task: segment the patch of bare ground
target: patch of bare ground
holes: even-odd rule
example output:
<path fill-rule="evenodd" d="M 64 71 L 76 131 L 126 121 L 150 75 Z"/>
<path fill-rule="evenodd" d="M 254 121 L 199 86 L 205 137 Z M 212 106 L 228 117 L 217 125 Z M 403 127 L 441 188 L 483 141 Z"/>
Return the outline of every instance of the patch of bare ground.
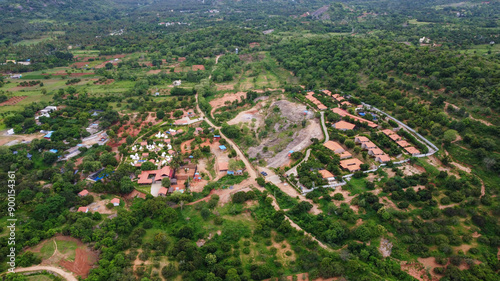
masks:
<path fill-rule="evenodd" d="M 339 193 L 343 195 L 344 199 L 343 201 L 335 200 L 333 200 L 333 203 L 338 207 L 340 207 L 341 204 L 344 203 L 348 204 L 351 209 L 356 213 L 359 211 L 359 207 L 356 205 L 352 205 L 351 203 L 352 199 L 356 196 L 350 196 L 350 192 L 346 190 L 343 190 L 342 187 L 338 187 L 330 194 L 332 197 L 336 194 Z"/>
<path fill-rule="evenodd" d="M 314 113 L 310 111 L 306 111 L 306 106 L 301 104 L 294 103 L 287 100 L 280 100 L 272 102 L 267 113 L 263 114 L 263 119 L 273 118 L 277 121 L 272 127 L 267 138 L 263 139 L 259 145 L 255 147 L 250 147 L 247 152 L 250 158 L 254 158 L 259 154 L 263 159 L 267 161 L 269 167 L 275 168 L 283 166 L 289 162 L 288 151 L 301 151 L 312 144 L 311 138 L 322 139 L 323 135 L 319 120 L 314 118 Z M 305 128 L 302 128 L 301 122 L 306 119 L 307 124 Z M 263 152 L 264 146 L 269 148 L 269 152 Z M 279 116 L 276 115 L 275 107 L 279 108 Z"/>
<path fill-rule="evenodd" d="M 420 281 L 431 281 L 438 280 L 440 279 L 429 278 L 427 274 L 427 272 L 425 268 L 421 263 L 417 262 L 410 262 L 412 263 L 407 262 L 403 262 L 401 265 L 401 269 L 406 272 L 413 277 Z"/>
<path fill-rule="evenodd" d="M 232 90 L 234 90 L 234 85 L 232 84 L 216 84 L 217 86 L 217 91 Z"/>
<path fill-rule="evenodd" d="M 211 114 L 213 117 L 213 113 L 217 110 L 216 109 L 232 103 L 232 102 L 241 100 L 246 98 L 246 92 L 239 92 L 235 93 L 228 93 L 224 94 L 224 96 L 220 98 L 217 98 L 209 102 L 212 108 Z"/>
<path fill-rule="evenodd" d="M 379 198 L 381 199 L 383 204 L 390 208 L 397 210 L 399 210 L 399 209 L 396 205 L 391 199 L 386 196 L 381 197 Z"/>
<path fill-rule="evenodd" d="M 378 248 L 381 253 L 383 257 L 388 257 L 391 255 L 392 251 L 393 244 L 388 240 L 386 238 L 382 238 L 381 240 L 380 247 Z"/>
<path fill-rule="evenodd" d="M 421 174 L 425 172 L 425 170 L 424 168 L 417 165 L 412 165 L 408 163 L 404 163 L 399 169 L 403 171 L 403 174 L 406 176 L 411 176 L 417 174 Z"/>

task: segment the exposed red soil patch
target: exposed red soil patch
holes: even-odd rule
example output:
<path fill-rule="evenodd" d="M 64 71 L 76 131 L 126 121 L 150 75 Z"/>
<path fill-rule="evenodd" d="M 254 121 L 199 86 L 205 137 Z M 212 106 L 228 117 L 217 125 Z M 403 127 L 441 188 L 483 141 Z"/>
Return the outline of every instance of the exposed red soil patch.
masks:
<path fill-rule="evenodd" d="M 75 255 L 75 261 L 73 262 L 65 260 L 61 260 L 58 264 L 70 271 L 83 278 L 87 277 L 89 272 L 92 267 L 92 264 L 97 261 L 97 256 L 91 252 L 85 249 L 77 248 Z"/>
<path fill-rule="evenodd" d="M 180 57 L 176 60 L 179 62 L 183 62 L 187 59 L 184 57 Z"/>
<path fill-rule="evenodd" d="M 151 70 L 146 73 L 151 75 L 152 74 L 157 74 L 161 72 L 163 70 L 159 69 L 157 70 Z"/>
<path fill-rule="evenodd" d="M 113 83 L 115 80 L 113 79 L 107 79 L 106 81 L 102 82 L 95 82 L 96 85 L 105 85 Z"/>
<path fill-rule="evenodd" d="M 28 97 L 26 96 L 16 96 L 14 97 L 13 97 L 8 100 L 1 103 L 0 102 L 0 106 L 14 105 L 18 103 Z"/>
<path fill-rule="evenodd" d="M 193 65 L 192 68 L 193 71 L 201 70 L 205 70 L 205 69 L 204 65 Z"/>
<path fill-rule="evenodd" d="M 252 48 L 260 46 L 261 45 L 257 42 L 251 42 L 250 44 L 249 42 L 249 47 Z"/>

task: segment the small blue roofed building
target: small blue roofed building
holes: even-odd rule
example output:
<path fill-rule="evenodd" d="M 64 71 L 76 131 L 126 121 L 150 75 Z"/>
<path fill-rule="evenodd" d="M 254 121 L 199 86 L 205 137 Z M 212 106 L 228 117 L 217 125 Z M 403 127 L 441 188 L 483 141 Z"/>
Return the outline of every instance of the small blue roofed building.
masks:
<path fill-rule="evenodd" d="M 219 148 L 224 151 L 225 150 L 227 149 L 225 145 L 220 145 Z"/>
<path fill-rule="evenodd" d="M 50 139 L 52 135 L 53 131 L 49 131 L 44 137 L 44 139 Z"/>
<path fill-rule="evenodd" d="M 50 149 L 49 152 L 53 153 L 57 153 L 59 151 L 56 149 Z"/>
<path fill-rule="evenodd" d="M 365 116 L 366 114 L 363 112 L 359 112 L 357 113 L 361 116 Z"/>
<path fill-rule="evenodd" d="M 220 135 L 214 135 L 214 140 L 218 140 L 222 138 L 221 137 Z"/>
<path fill-rule="evenodd" d="M 227 171 L 227 174 L 230 175 L 234 175 L 234 171 Z"/>
<path fill-rule="evenodd" d="M 291 154 L 295 152 L 292 150 L 290 150 L 288 156 L 289 157 L 291 157 Z"/>

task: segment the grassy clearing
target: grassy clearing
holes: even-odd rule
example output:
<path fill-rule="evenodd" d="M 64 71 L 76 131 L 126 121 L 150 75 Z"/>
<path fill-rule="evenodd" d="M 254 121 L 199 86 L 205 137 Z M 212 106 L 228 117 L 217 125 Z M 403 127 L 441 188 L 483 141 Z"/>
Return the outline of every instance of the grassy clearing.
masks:
<path fill-rule="evenodd" d="M 57 240 L 56 238 L 57 247 L 59 252 L 65 255 L 67 255 L 69 260 L 74 260 L 75 256 L 76 249 L 78 248 L 77 243 L 73 241 L 65 241 Z"/>
<path fill-rule="evenodd" d="M 366 187 L 366 181 L 362 178 L 351 178 L 346 186 L 347 188 L 351 193 L 351 195 L 354 195 L 362 193 L 369 190 Z"/>
<path fill-rule="evenodd" d="M 22 46 L 31 45 L 37 44 L 42 42 L 56 39 L 56 37 L 51 37 L 53 36 L 45 35 L 47 36 L 42 36 L 41 38 L 25 40 L 20 41 L 15 43 L 14 45 L 18 46 Z"/>
<path fill-rule="evenodd" d="M 26 280 L 31 281 L 44 281 L 55 280 L 52 275 L 36 274 L 38 275 L 30 275 L 26 277 Z"/>
<path fill-rule="evenodd" d="M 490 55 L 488 52 L 491 51 L 491 55 L 500 53 L 500 44 L 492 44 L 494 45 L 486 44 L 483 44 L 479 45 L 475 45 L 465 50 L 460 51 L 461 53 L 468 54 L 475 54 L 483 56 L 488 55 Z"/>
<path fill-rule="evenodd" d="M 430 22 L 425 22 L 419 21 L 416 19 L 412 19 L 408 21 L 409 24 L 420 25 L 424 25 L 433 24 Z"/>
<path fill-rule="evenodd" d="M 51 241 L 47 241 L 41 248 L 40 251 L 40 255 L 43 260 L 47 259 L 51 257 L 55 250 L 55 245 L 52 239 Z"/>

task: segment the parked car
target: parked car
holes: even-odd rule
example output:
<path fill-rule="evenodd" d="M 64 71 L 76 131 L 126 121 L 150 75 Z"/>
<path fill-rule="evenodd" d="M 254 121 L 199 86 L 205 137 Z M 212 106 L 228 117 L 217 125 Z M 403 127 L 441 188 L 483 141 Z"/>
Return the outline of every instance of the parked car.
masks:
<path fill-rule="evenodd" d="M 262 171 L 261 173 L 263 176 L 267 176 L 268 174 L 266 172 Z"/>

